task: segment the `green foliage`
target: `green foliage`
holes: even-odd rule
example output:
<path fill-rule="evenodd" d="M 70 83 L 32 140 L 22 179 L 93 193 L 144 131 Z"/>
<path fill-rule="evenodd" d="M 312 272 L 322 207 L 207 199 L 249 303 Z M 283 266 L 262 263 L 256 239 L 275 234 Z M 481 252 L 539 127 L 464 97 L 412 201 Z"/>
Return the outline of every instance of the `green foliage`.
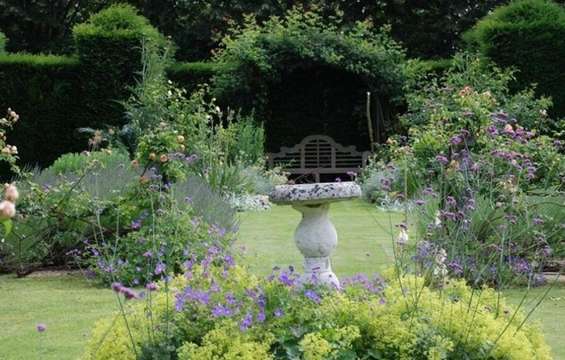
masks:
<path fill-rule="evenodd" d="M 113 125 L 123 124 L 123 110 L 118 101 L 128 98 L 128 87 L 134 84 L 136 74 L 142 70 L 142 51 L 161 52 L 166 46 L 166 40 L 155 28 L 151 26 L 148 20 L 140 15 L 134 7 L 122 4 L 111 6 L 92 16 L 85 22 L 74 27 L 73 34 L 81 66 L 81 77 L 85 84 L 84 91 L 88 101 L 85 105 L 87 109 L 105 123 Z"/>
<path fill-rule="evenodd" d="M 167 77 L 180 86 L 184 88 L 189 92 L 196 90 L 200 84 L 209 83 L 212 78 L 219 72 L 223 71 L 224 67 L 216 63 L 208 62 L 177 62 L 167 68 Z"/>
<path fill-rule="evenodd" d="M 135 154 L 136 160 L 145 170 L 155 168 L 165 181 L 178 181 L 186 179 L 190 175 L 198 175 L 205 179 L 212 189 L 223 194 L 231 192 L 241 193 L 249 191 L 250 187 L 241 173 L 242 168 L 256 163 L 262 160 L 263 154 L 264 132 L 251 117 L 244 117 L 230 110 L 224 112 L 213 100 L 208 100 L 208 90 L 204 86 L 189 96 L 186 90 L 177 88 L 165 78 L 165 63 L 163 57 L 157 54 L 145 53 L 144 71 L 142 75 L 142 80 L 134 90 L 133 95 L 125 105 L 129 122 L 122 130 L 130 140 L 129 146 Z"/>
<path fill-rule="evenodd" d="M 354 281 L 339 292 L 318 286 L 294 287 L 287 285 L 288 278 L 295 279 L 295 275 L 285 271 L 275 274 L 272 280 L 257 279 L 239 267 L 231 268 L 224 262 L 216 260 L 217 266 L 192 266 L 187 270 L 190 276 L 174 278 L 168 285 L 160 283 L 160 291 L 151 293 L 151 299 L 131 304 L 120 315 L 97 323 L 83 359 L 132 359 L 152 356 L 157 358 L 202 359 L 347 359 L 366 358 L 393 359 L 462 359 L 551 359 L 548 347 L 536 326 L 523 325 L 524 315 L 515 311 L 495 291 L 484 289 L 478 294 L 460 281 L 449 281 L 439 290 L 425 284 L 422 278 L 414 276 L 386 277 L 386 286 L 383 279 Z M 231 310 L 227 315 L 217 314 L 220 305 Z M 209 294 L 206 301 L 203 293 Z"/>
<path fill-rule="evenodd" d="M 58 158 L 48 169 L 49 170 L 56 174 L 68 174 L 79 173 L 84 169 L 88 167 L 90 163 L 97 162 L 104 167 L 127 164 L 129 161 L 128 155 L 122 151 L 94 151 L 96 152 L 76 153 L 67 153 Z"/>
<path fill-rule="evenodd" d="M 555 106 L 554 110 L 556 118 L 565 115 L 565 91 L 562 85 L 565 81 L 565 77 L 562 60 L 565 56 L 565 10 L 562 5 L 549 0 L 520 0 L 499 8 L 487 16 L 464 36 L 467 41 L 478 48 L 482 55 L 490 59 L 500 66 L 517 68 L 519 71 L 516 75 L 517 80 L 515 85 L 516 89 L 524 89 L 535 83 L 537 95 L 552 96 Z"/>
<path fill-rule="evenodd" d="M 370 91 L 386 106 L 402 97 L 402 87 L 404 83 L 404 52 L 391 38 L 385 30 L 376 32 L 366 23 L 358 23 L 346 30 L 334 19 L 325 19 L 317 12 L 305 12 L 294 9 L 283 18 L 272 18 L 258 26 L 253 18 L 249 18 L 245 26 L 224 39 L 220 50 L 213 59 L 227 68 L 212 79 L 212 90 L 222 103 L 235 104 L 249 113 L 254 108 L 257 117 L 264 120 L 267 133 L 268 149 L 273 150 L 283 144 L 289 145 L 297 142 L 306 134 L 323 129 L 339 141 L 348 144 L 357 144 L 361 136 L 368 140 L 366 128 L 366 119 L 363 111 L 366 92 Z M 339 92 L 332 84 L 341 83 L 345 90 Z M 301 132 L 294 131 L 296 126 L 300 126 Z"/>
<path fill-rule="evenodd" d="M 158 212 L 153 214 L 145 212 L 131 223 L 131 231 L 115 240 L 108 238 L 89 243 L 87 250 L 91 255 L 86 263 L 91 270 L 95 272 L 99 280 L 107 284 L 117 281 L 134 286 L 142 285 L 161 278 L 167 273 L 180 273 L 189 251 L 193 256 L 193 260 L 204 258 L 211 243 L 221 249 L 227 249 L 233 240 L 233 228 L 223 228 L 216 224 L 209 224 L 201 217 L 197 215 L 190 202 L 183 198 L 179 202 L 171 201 L 177 196 L 173 195 L 169 196 L 156 192 L 149 192 L 145 194 L 150 197 L 154 207 L 159 207 Z M 159 197 L 168 197 L 167 201 L 159 200 Z M 227 207 L 225 203 L 216 205 Z"/>
<path fill-rule="evenodd" d="M 8 40 L 4 33 L 3 34 L 0 30 L 0 55 L 4 55 L 6 51 L 6 44 Z"/>
<path fill-rule="evenodd" d="M 54 265 L 58 266 L 76 264 L 75 260 L 80 259 L 85 246 L 84 241 L 92 237 L 99 231 L 112 233 L 119 230 L 119 224 L 128 223 L 145 208 L 144 198 L 132 188 L 132 184 L 136 184 L 137 175 L 129 168 L 128 164 L 118 161 L 104 163 L 96 159 L 105 157 L 94 155 L 92 160 L 84 163 L 84 167 L 78 171 L 63 174 L 57 173 L 56 169 L 36 170 L 29 174 L 23 174 L 17 183 L 21 194 L 18 209 L 18 217 L 15 222 L 12 233 L 0 247 L 0 255 L 3 259 L 1 268 L 5 271 L 15 271 L 24 274 L 38 267 Z"/>
<path fill-rule="evenodd" d="M 85 112 L 82 102 L 84 95 L 81 88 L 81 80 L 79 72 L 79 64 L 76 58 L 47 55 L 9 54 L 0 56 L 0 108 L 5 109 L 11 107 L 20 114 L 22 120 L 10 134 L 13 144 L 18 146 L 22 163 L 36 165 L 47 165 L 53 161 L 62 153 L 69 151 L 80 151 L 83 147 L 80 140 L 73 135 L 74 130 L 80 126 L 89 126 L 94 119 Z"/>

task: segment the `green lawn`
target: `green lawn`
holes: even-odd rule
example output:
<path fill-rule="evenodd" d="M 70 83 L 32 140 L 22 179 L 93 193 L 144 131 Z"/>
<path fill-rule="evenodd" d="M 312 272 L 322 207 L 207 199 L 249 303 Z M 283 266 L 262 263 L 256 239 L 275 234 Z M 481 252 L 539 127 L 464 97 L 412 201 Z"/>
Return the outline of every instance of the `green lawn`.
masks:
<path fill-rule="evenodd" d="M 0 276 L 0 360 L 37 359 L 77 359 L 95 320 L 114 311 L 116 307 L 115 299 L 110 290 L 99 288 L 76 276 L 46 276 L 17 279 L 12 276 Z M 332 206 L 331 214 L 339 235 L 339 245 L 333 260 L 334 270 L 339 276 L 350 275 L 359 272 L 373 272 L 381 270 L 391 263 L 391 246 L 390 223 L 397 224 L 401 219 L 401 215 L 378 212 L 362 202 L 345 202 Z M 301 268 L 301 257 L 294 245 L 292 236 L 301 215 L 289 207 L 276 207 L 266 212 L 242 214 L 240 241 L 247 249 L 247 255 L 244 260 L 251 269 L 260 274 L 268 274 L 273 265 L 285 266 L 293 264 Z M 565 320 L 565 286 L 554 288 L 542 306 L 534 313 L 533 318 L 542 321 L 548 342 L 552 345 L 556 359 L 565 360 L 565 335 L 561 327 Z M 505 292 L 512 302 L 518 303 L 525 290 L 518 289 Z M 40 337 L 34 327 L 39 323 L 45 323 L 48 328 Z M 540 295 L 545 288 L 534 289 L 531 295 Z"/>

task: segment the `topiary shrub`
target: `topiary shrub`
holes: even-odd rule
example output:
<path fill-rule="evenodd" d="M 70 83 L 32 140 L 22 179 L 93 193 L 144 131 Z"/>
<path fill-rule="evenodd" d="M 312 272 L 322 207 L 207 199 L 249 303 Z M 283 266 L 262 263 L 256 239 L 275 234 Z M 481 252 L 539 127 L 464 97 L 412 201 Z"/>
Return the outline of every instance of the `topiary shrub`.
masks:
<path fill-rule="evenodd" d="M 73 34 L 81 65 L 81 71 L 84 84 L 84 92 L 89 101 L 85 106 L 103 122 L 107 124 L 120 124 L 123 117 L 123 110 L 118 101 L 128 98 L 128 87 L 134 83 L 136 74 L 142 70 L 142 52 L 144 47 L 147 51 L 157 51 L 165 47 L 166 40 L 155 28 L 151 26 L 148 20 L 139 14 L 133 6 L 122 4 L 118 4 L 109 7 L 90 17 L 88 21 L 74 27 Z"/>
<path fill-rule="evenodd" d="M 233 264 L 233 259 L 212 249 L 199 265 L 189 260 L 185 266 L 185 274 L 159 284 L 148 284 L 145 300 L 136 301 L 114 317 L 97 323 L 84 355 L 84 360 L 115 359 L 245 359 L 474 359 L 512 360 L 517 359 L 551 359 L 549 348 L 537 327 L 524 323 L 525 317 L 507 304 L 494 290 L 486 289 L 473 291 L 462 281 L 447 281 L 438 288 L 413 275 L 368 278 L 362 275 L 343 280 L 344 286 L 339 292 L 321 285 L 301 283 L 292 269 L 282 271 L 276 270 L 266 279 L 260 279 Z M 137 292 L 116 283 L 112 286 L 120 298 L 132 299 L 139 298 Z"/>
<path fill-rule="evenodd" d="M 499 8 L 477 23 L 475 27 L 464 35 L 464 39 L 472 46 L 477 47 L 482 54 L 490 59 L 500 66 L 515 66 L 519 71 L 516 75 L 516 88 L 523 89 L 533 83 L 537 83 L 537 93 L 541 95 L 552 96 L 554 103 L 553 111 L 557 117 L 565 115 L 565 90 L 562 85 L 565 81 L 565 73 L 563 69 L 565 54 L 565 10 L 563 6 L 549 0 L 520 0 Z"/>

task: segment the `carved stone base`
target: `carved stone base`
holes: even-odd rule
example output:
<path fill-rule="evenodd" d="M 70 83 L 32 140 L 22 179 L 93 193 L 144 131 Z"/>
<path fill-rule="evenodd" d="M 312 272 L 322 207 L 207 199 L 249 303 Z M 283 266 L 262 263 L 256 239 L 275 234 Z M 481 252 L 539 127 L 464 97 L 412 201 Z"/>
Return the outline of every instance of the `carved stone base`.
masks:
<path fill-rule="evenodd" d="M 329 203 L 321 204 L 293 205 L 294 208 L 302 213 L 302 219 L 295 232 L 295 241 L 298 248 L 305 258 L 304 263 L 304 274 L 303 281 L 309 282 L 314 280 L 338 287 L 340 286 L 338 278 L 333 272 L 331 266 L 330 256 L 337 246 L 337 233 L 328 216 L 329 207 Z"/>

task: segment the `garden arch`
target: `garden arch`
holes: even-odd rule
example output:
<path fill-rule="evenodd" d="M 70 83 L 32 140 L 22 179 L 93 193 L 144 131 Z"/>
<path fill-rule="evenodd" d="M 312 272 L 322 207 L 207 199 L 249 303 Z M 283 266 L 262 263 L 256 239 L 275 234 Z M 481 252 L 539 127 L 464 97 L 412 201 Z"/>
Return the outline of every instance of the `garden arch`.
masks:
<path fill-rule="evenodd" d="M 213 88 L 219 99 L 224 99 L 224 103 L 237 106 L 248 112 L 254 111 L 256 118 L 265 123 L 268 151 L 275 151 L 281 146 L 292 146 L 307 135 L 318 134 L 328 135 L 344 145 L 357 145 L 361 151 L 369 148 L 369 126 L 366 116 L 366 95 L 369 91 L 373 96 L 371 116 L 374 142 L 384 141 L 386 129 L 391 127 L 390 115 L 401 98 L 404 79 L 404 52 L 386 33 L 369 28 L 366 24 L 358 24 L 354 28 L 346 30 L 328 22 L 316 13 L 290 12 L 284 19 L 272 18 L 262 25 L 250 24 L 236 35 L 224 40 L 224 46 L 215 59 L 226 68 L 213 78 Z"/>

